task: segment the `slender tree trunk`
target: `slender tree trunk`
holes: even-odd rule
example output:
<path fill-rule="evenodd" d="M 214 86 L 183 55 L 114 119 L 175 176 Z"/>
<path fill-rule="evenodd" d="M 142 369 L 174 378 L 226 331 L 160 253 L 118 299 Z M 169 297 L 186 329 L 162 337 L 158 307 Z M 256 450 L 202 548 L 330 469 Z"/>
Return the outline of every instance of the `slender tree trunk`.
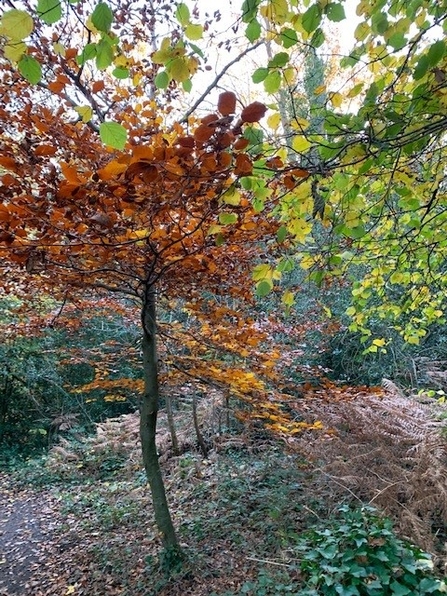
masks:
<path fill-rule="evenodd" d="M 175 550 L 181 553 L 169 510 L 157 452 L 156 442 L 157 417 L 159 406 L 159 392 L 156 339 L 156 305 L 155 288 L 147 286 L 145 301 L 142 310 L 143 341 L 142 345 L 145 386 L 140 408 L 140 434 L 144 465 L 152 496 L 156 523 L 161 535 L 163 544 L 166 549 Z"/>

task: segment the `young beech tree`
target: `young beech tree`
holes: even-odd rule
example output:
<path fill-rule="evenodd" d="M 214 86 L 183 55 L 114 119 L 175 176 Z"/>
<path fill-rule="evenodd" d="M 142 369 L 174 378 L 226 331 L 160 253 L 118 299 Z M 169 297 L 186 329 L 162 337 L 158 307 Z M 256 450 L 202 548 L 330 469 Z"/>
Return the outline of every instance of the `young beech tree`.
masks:
<path fill-rule="evenodd" d="M 94 131 L 81 125 L 71 124 L 47 108 L 37 105 L 22 116 L 24 137 L 4 132 L 2 136 L 1 213 L 0 249 L 4 282 L 14 288 L 14 282 L 18 279 L 23 294 L 44 292 L 58 298 L 80 295 L 96 291 L 128 296 L 140 303 L 145 390 L 141 402 L 141 437 L 144 463 L 152 493 L 156 520 L 166 547 L 176 547 L 177 541 L 167 505 L 158 459 L 155 440 L 159 394 L 156 339 L 156 294 L 200 301 L 204 290 L 219 295 L 245 296 L 249 293 L 248 282 L 260 240 L 274 239 L 277 227 L 271 219 L 255 212 L 249 202 L 235 187 L 241 178 L 252 172 L 252 158 L 244 149 L 250 143 L 241 137 L 242 129 L 263 117 L 266 108 L 260 103 L 250 104 L 235 118 L 236 98 L 231 92 L 220 95 L 217 112 L 202 119 L 200 124 L 188 132 L 176 124 L 169 133 L 157 129 L 159 110 L 145 107 L 145 127 L 140 132 L 142 140 L 121 153 L 107 153 Z"/>

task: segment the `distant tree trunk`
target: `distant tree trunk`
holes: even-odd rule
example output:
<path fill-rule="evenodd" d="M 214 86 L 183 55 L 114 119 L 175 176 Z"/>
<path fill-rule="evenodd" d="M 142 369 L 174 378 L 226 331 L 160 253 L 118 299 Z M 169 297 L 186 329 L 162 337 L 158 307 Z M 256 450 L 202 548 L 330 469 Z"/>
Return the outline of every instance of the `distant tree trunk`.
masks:
<path fill-rule="evenodd" d="M 142 311 L 143 340 L 142 345 L 144 373 L 144 393 L 141 401 L 140 412 L 140 434 L 144 466 L 151 491 L 155 515 L 155 520 L 162 537 L 163 544 L 166 549 L 175 550 L 180 554 L 180 549 L 169 510 L 156 447 L 156 440 L 157 418 L 159 406 L 159 392 L 156 337 L 156 302 L 155 289 L 148 285 Z"/>
<path fill-rule="evenodd" d="M 175 423 L 174 416 L 173 412 L 172 399 L 170 395 L 166 395 L 166 409 L 168 425 L 170 433 L 173 453 L 176 457 L 180 454 L 178 440 L 175 427 Z"/>

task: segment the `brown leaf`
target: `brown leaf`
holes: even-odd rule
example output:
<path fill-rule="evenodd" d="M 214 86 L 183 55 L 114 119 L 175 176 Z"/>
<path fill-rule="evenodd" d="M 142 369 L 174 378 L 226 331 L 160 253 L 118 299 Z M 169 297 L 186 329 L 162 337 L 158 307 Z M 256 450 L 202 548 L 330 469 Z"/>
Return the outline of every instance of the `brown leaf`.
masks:
<path fill-rule="evenodd" d="M 218 110 L 222 115 L 227 116 L 235 113 L 236 109 L 236 96 L 233 92 L 227 91 L 219 95 L 218 104 Z"/>
<path fill-rule="evenodd" d="M 241 114 L 241 118 L 242 122 L 247 123 L 252 123 L 257 122 L 266 114 L 267 108 L 263 103 L 259 102 L 253 102 L 244 108 Z"/>

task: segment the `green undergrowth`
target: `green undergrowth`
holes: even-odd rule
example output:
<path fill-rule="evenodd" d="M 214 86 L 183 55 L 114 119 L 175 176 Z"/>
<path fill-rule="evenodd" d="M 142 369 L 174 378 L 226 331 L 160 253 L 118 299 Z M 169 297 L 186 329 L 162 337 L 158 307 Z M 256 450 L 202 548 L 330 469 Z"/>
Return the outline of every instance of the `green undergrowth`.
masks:
<path fill-rule="evenodd" d="M 260 449 L 244 446 L 209 454 L 208 459 L 190 451 L 163 464 L 170 505 L 184 555 L 173 567 L 170 554 L 162 550 L 155 526 L 144 472 L 126 467 L 125 457 L 116 458 L 111 452 L 85 453 L 68 473 L 46 468 L 44 459 L 28 463 L 11 478 L 35 488 L 51 488 L 58 501 L 62 521 L 55 539 L 61 544 L 66 585 L 88 584 L 92 596 L 105 594 L 103 585 L 106 580 L 123 596 L 176 596 L 191 592 L 199 596 L 383 596 L 440 595 L 447 590 L 434 575 L 429 557 L 419 549 L 397 538 L 390 523 L 375 510 L 361 505 L 336 507 L 312 490 L 314 475 L 299 455 L 285 453 L 280 445 L 272 441 Z"/>

